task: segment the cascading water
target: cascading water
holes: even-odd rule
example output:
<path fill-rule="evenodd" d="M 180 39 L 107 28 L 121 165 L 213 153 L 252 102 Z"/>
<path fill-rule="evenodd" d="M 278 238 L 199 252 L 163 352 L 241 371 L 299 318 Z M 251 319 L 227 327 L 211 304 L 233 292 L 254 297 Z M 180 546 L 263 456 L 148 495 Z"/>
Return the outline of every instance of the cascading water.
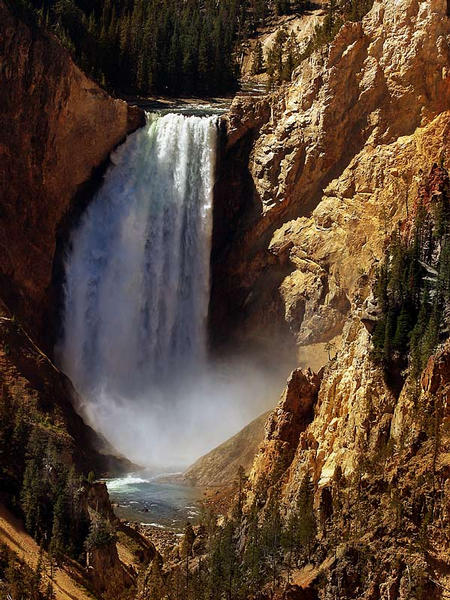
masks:
<path fill-rule="evenodd" d="M 149 385 L 171 378 L 181 369 L 190 371 L 204 362 L 206 342 L 206 321 L 209 296 L 209 274 L 212 198 L 217 130 L 215 117 L 200 117 L 169 114 L 164 116 L 150 116 L 147 126 L 129 139 L 112 157 L 114 167 L 109 170 L 104 184 L 72 238 L 72 250 L 66 264 L 66 302 L 61 360 L 63 367 L 84 396 L 101 389 L 112 394 L 136 393 L 147 389 Z"/>
<path fill-rule="evenodd" d="M 209 297 L 209 273 L 212 201 L 218 117 L 203 117 L 168 114 L 164 116 L 149 115 L 146 127 L 132 136 L 115 153 L 104 183 L 72 237 L 72 248 L 66 263 L 64 337 L 59 350 L 61 364 L 92 413 L 99 397 L 109 397 L 112 403 L 151 391 L 155 394 L 180 379 L 186 371 L 191 374 L 204 364 L 206 349 L 206 322 Z"/>
<path fill-rule="evenodd" d="M 80 409 L 89 422 L 127 456 L 142 465 L 183 466 L 234 433 L 268 405 L 262 400 L 269 389 L 261 374 L 249 380 L 249 366 L 240 361 L 228 369 L 228 375 L 208 365 L 206 354 L 206 326 L 209 298 L 209 271 L 212 219 L 212 203 L 217 135 L 217 116 L 149 115 L 146 127 L 131 136 L 114 154 L 103 184 L 71 237 L 71 249 L 66 260 L 64 335 L 56 351 L 62 368 L 70 377 L 80 397 Z"/>

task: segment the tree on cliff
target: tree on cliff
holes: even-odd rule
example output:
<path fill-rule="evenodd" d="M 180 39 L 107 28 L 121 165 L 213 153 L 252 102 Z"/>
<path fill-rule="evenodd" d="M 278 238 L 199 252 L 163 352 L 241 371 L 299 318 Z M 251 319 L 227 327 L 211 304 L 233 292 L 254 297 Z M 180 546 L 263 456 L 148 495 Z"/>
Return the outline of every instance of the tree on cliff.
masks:
<path fill-rule="evenodd" d="M 145 597 L 154 600 L 160 600 L 165 597 L 165 583 L 162 570 L 162 566 L 163 564 L 161 556 L 157 553 L 153 559 L 149 568 L 145 576 L 142 590 Z"/>
<path fill-rule="evenodd" d="M 222 527 L 218 528 L 210 541 L 208 588 L 210 596 L 218 598 L 224 597 L 228 600 L 235 598 L 242 585 L 242 566 L 238 550 L 236 536 L 236 525 L 234 521 L 228 520 Z"/>
<path fill-rule="evenodd" d="M 315 540 L 317 533 L 317 525 L 314 508 L 314 487 L 310 476 L 308 473 L 303 479 L 299 488 L 295 510 L 297 514 L 298 524 L 298 541 L 306 550 L 309 559 L 312 546 Z"/>
<path fill-rule="evenodd" d="M 383 364 L 387 376 L 394 366 L 398 370 L 408 365 L 413 379 L 417 380 L 429 357 L 448 330 L 450 323 L 450 260 L 450 207 L 448 171 L 442 166 L 434 165 L 430 174 L 422 183 L 415 209 L 415 215 L 407 235 L 396 231 L 392 235 L 384 261 L 378 270 L 374 293 L 381 310 L 372 338 L 374 349 L 373 358 Z M 430 193 L 430 180 L 437 189 Z M 427 195 L 432 196 L 425 202 Z"/>
<path fill-rule="evenodd" d="M 284 47 L 288 38 L 286 30 L 283 28 L 277 32 L 274 42 L 267 55 L 267 72 L 269 76 L 269 81 L 268 83 L 270 89 L 276 84 L 282 82 Z"/>
<path fill-rule="evenodd" d="M 67 536 L 66 531 L 66 520 L 65 497 L 63 492 L 59 494 L 54 506 L 53 515 L 53 521 L 51 539 L 49 550 L 52 556 L 53 556 L 57 563 L 61 563 L 63 559 L 66 549 Z"/>
<path fill-rule="evenodd" d="M 265 559 L 272 585 L 272 590 L 274 590 L 278 582 L 282 560 L 282 521 L 280 511 L 279 498 L 279 494 L 275 489 L 267 504 L 261 529 L 261 537 Z"/>
<path fill-rule="evenodd" d="M 258 40 L 254 48 L 253 53 L 253 58 L 251 72 L 252 75 L 256 75 L 261 74 L 264 70 L 264 61 L 263 48 L 260 40 Z"/>
<path fill-rule="evenodd" d="M 243 567 L 246 574 L 246 580 L 249 592 L 253 595 L 261 589 L 265 576 L 264 569 L 262 568 L 263 562 L 263 556 L 262 537 L 259 522 L 259 510 L 255 501 L 251 507 L 246 519 L 247 529 L 247 542 L 245 547 L 245 551 L 243 559 Z"/>

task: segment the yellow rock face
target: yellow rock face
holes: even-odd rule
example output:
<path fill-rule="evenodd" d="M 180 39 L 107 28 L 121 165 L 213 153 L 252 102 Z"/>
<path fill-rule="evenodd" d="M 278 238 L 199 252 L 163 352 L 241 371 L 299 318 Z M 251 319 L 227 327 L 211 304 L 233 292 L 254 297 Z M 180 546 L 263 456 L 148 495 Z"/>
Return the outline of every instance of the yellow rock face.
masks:
<path fill-rule="evenodd" d="M 237 114 L 245 114 L 243 121 L 251 124 L 253 139 L 249 154 L 249 172 L 254 183 L 253 210 L 257 215 L 228 254 L 246 276 L 239 281 L 244 290 L 267 290 L 274 282 L 269 275 L 275 267 L 287 272 L 277 284 L 286 320 L 295 339 L 302 368 L 324 366 L 310 424 L 282 436 L 273 423 L 287 424 L 295 420 L 286 407 L 286 395 L 293 386 L 290 381 L 266 427 L 266 437 L 254 462 L 250 478 L 249 504 L 263 491 L 279 494 L 284 510 L 290 511 L 304 475 L 309 474 L 315 485 L 315 503 L 318 515 L 332 514 L 319 525 L 319 545 L 324 553 L 334 539 L 336 569 L 349 564 L 347 551 L 351 544 L 366 544 L 379 566 L 379 592 L 362 587 L 354 597 L 343 589 L 328 587 L 319 597 L 411 598 L 407 571 L 391 566 L 407 560 L 411 571 L 423 569 L 420 551 L 403 551 L 417 534 L 412 523 L 436 490 L 430 481 L 440 481 L 436 512 L 442 520 L 428 529 L 431 554 L 443 557 L 446 543 L 439 528 L 449 526 L 445 503 L 448 454 L 449 342 L 431 358 L 414 397 L 408 385 L 398 393 L 387 386 L 383 373 L 370 357 L 371 337 L 364 323 L 376 309 L 371 296 L 375 270 L 383 256 L 389 236 L 412 211 L 420 183 L 433 165 L 450 157 L 450 22 L 445 1 L 388 0 L 376 3 L 362 22 L 345 24 L 332 44 L 300 65 L 291 83 L 264 102 L 235 104 L 228 121 L 231 144 L 241 145 L 250 128 L 242 129 Z M 260 303 L 253 301 L 255 312 L 239 324 L 242 332 L 257 327 L 257 315 L 264 314 L 268 307 L 262 294 Z M 341 473 L 346 508 L 335 513 L 337 473 Z M 412 516 L 405 531 L 396 530 L 399 505 Z M 435 579 L 447 586 L 448 552 Z M 237 269 L 230 268 L 233 283 L 238 279 Z M 298 403 L 302 401 L 305 391 L 298 391 Z"/>
<path fill-rule="evenodd" d="M 265 336 L 264 314 L 274 311 L 274 297 L 281 293 L 286 318 L 298 346 L 328 342 L 341 332 L 351 308 L 357 308 L 367 294 L 367 282 L 382 254 L 386 238 L 406 214 L 415 197 L 418 178 L 449 149 L 450 107 L 450 30 L 446 1 L 418 2 L 411 0 L 376 2 L 361 23 L 346 23 L 329 47 L 319 50 L 299 66 L 291 83 L 266 99 L 255 100 L 237 98 L 227 118 L 228 142 L 227 157 L 241 152 L 246 139 L 249 144 L 248 173 L 253 183 L 252 198 L 247 198 L 237 232 L 218 268 L 218 290 L 226 294 L 226 288 L 237 289 L 236 302 L 251 296 L 253 311 L 241 311 L 237 327 L 241 335 Z M 289 272 L 284 281 L 274 278 L 275 268 Z M 237 314 L 240 307 L 232 307 L 230 313 Z"/>

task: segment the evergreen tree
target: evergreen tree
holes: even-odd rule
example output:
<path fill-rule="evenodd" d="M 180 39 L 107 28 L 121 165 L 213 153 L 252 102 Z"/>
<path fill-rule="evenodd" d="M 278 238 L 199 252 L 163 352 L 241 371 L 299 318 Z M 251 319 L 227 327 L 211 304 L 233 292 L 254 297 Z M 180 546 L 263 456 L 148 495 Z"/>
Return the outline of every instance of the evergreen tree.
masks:
<path fill-rule="evenodd" d="M 62 491 L 58 496 L 54 505 L 52 530 L 51 539 L 49 550 L 57 563 L 61 563 L 64 557 L 66 544 L 67 544 L 66 525 L 67 514 L 65 507 L 65 499 L 64 494 Z"/>
<path fill-rule="evenodd" d="M 262 535 L 259 524 L 259 510 L 256 502 L 254 502 L 247 516 L 247 538 L 243 560 L 243 565 L 246 575 L 246 579 L 250 595 L 254 594 L 260 590 L 263 584 L 265 577 L 265 572 L 263 566 L 264 554 L 262 544 Z"/>
<path fill-rule="evenodd" d="M 264 61 L 263 48 L 260 40 L 257 40 L 253 52 L 253 56 L 251 72 L 252 75 L 256 75 L 261 74 L 264 70 Z"/>
<path fill-rule="evenodd" d="M 165 596 L 165 583 L 162 570 L 162 559 L 158 552 L 153 559 L 149 568 L 146 574 L 143 590 L 147 597 L 153 600 L 162 600 Z"/>
<path fill-rule="evenodd" d="M 314 486 L 308 473 L 302 481 L 299 490 L 297 500 L 296 509 L 298 517 L 298 539 L 301 545 L 306 549 L 308 558 L 310 557 L 311 549 L 315 540 L 317 532 L 317 526 L 314 508 Z"/>
<path fill-rule="evenodd" d="M 279 495 L 275 490 L 267 504 L 264 515 L 261 531 L 261 536 L 265 558 L 267 564 L 272 587 L 272 591 L 274 591 L 278 582 L 282 560 L 281 549 L 282 551 L 282 523 L 279 504 Z"/>

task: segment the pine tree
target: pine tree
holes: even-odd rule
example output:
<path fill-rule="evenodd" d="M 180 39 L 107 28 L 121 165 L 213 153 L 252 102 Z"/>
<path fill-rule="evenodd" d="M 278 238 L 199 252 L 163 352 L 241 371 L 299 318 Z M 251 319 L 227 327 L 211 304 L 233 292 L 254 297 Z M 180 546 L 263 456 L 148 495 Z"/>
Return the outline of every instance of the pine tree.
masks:
<path fill-rule="evenodd" d="M 252 75 L 256 75 L 261 74 L 264 70 L 264 61 L 263 48 L 260 40 L 257 40 L 253 52 L 253 56 L 251 72 Z"/>
<path fill-rule="evenodd" d="M 259 524 L 259 510 L 256 502 L 253 503 L 247 517 L 247 540 L 243 560 L 243 564 L 246 575 L 246 579 L 250 593 L 254 594 L 260 590 L 263 584 L 265 577 L 265 572 L 263 566 L 263 562 L 264 556 L 262 542 L 262 535 Z"/>
<path fill-rule="evenodd" d="M 65 497 L 62 491 L 58 496 L 54 506 L 52 531 L 49 549 L 50 552 L 58 564 L 62 563 L 64 558 L 66 542 L 67 542 L 66 533 L 66 528 L 67 516 L 65 508 Z"/>
<path fill-rule="evenodd" d="M 274 491 L 267 504 L 261 530 L 261 537 L 265 556 L 269 569 L 272 588 L 272 593 L 277 586 L 282 558 L 281 560 L 282 538 L 282 522 L 280 513 L 279 498 L 277 491 Z"/>
<path fill-rule="evenodd" d="M 146 574 L 143 588 L 146 596 L 152 600 L 162 600 L 165 596 L 165 583 L 162 570 L 162 559 L 158 552 L 153 559 L 149 568 Z"/>
<path fill-rule="evenodd" d="M 309 473 L 303 479 L 300 486 L 297 499 L 297 504 L 296 508 L 298 516 L 298 538 L 300 543 L 306 548 L 308 558 L 310 557 L 311 549 L 316 537 L 317 531 L 317 526 L 314 508 L 314 488 Z"/>

